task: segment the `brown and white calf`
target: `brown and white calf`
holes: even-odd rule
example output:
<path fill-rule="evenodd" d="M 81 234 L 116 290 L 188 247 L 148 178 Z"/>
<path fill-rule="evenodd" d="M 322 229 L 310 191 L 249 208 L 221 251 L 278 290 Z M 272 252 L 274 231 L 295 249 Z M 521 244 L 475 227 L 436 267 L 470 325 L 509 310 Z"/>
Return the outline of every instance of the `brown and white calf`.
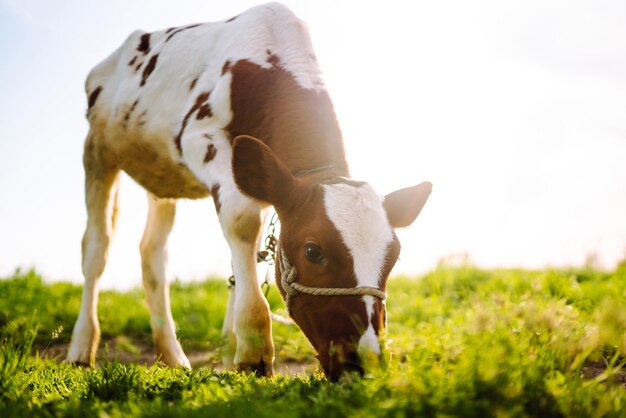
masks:
<path fill-rule="evenodd" d="M 236 286 L 230 297 L 222 331 L 226 342 L 224 365 L 272 376 L 274 355 L 270 312 L 257 280 L 255 256 L 261 228 L 261 210 L 273 204 L 281 221 L 277 282 L 292 315 L 315 349 L 326 375 L 335 380 L 346 370 L 361 370 L 359 355 L 364 350 L 380 353 L 379 335 L 385 330 L 385 283 L 401 249 L 393 228 L 412 224 L 431 192 L 429 182 L 394 192 L 383 199 L 367 183 L 351 180 L 345 157 L 341 133 L 304 24 L 281 4 L 261 5 L 227 21 L 178 27 L 150 33 L 134 31 L 121 47 L 92 70 L 86 83 L 90 129 L 84 147 L 85 186 L 88 221 L 82 244 L 84 284 L 81 308 L 66 361 L 92 365 L 100 335 L 97 313 L 98 282 L 104 268 L 116 217 L 116 185 L 122 169 L 149 192 L 149 215 L 141 243 L 142 271 L 156 352 L 167 365 L 189 367 L 189 362 L 176 338 L 165 271 L 166 242 L 174 221 L 176 198 L 213 197 L 223 233 L 231 251 Z M 364 290 L 362 294 L 322 295 L 297 292 L 285 280 L 287 262 L 299 287 Z"/>

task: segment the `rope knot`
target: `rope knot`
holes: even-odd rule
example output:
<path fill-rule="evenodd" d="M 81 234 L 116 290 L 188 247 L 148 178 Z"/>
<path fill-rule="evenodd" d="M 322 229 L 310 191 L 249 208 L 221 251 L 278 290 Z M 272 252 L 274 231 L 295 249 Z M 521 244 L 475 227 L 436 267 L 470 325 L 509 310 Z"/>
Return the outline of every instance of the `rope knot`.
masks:
<path fill-rule="evenodd" d="M 291 266 L 284 253 L 281 251 L 282 272 L 281 273 L 281 282 L 283 289 L 287 296 L 287 306 L 288 304 L 289 297 L 297 295 L 299 292 L 293 286 L 297 277 L 297 275 L 295 267 Z"/>

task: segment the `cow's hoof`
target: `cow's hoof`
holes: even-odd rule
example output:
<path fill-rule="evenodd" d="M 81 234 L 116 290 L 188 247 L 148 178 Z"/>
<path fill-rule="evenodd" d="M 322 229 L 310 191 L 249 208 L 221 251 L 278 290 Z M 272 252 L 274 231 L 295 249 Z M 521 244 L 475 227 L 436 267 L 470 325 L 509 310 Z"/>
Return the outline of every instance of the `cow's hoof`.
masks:
<path fill-rule="evenodd" d="M 191 369 L 191 366 L 189 361 L 185 354 L 181 351 L 177 353 L 166 353 L 160 352 L 156 349 L 155 354 L 160 363 L 164 364 L 165 366 L 174 368 L 179 367 Z"/>
<path fill-rule="evenodd" d="M 259 377 L 271 377 L 274 375 L 273 366 L 272 364 L 269 364 L 263 361 L 258 362 L 260 363 L 246 363 L 236 364 L 235 369 L 240 372 L 252 373 Z"/>
<path fill-rule="evenodd" d="M 91 368 L 93 367 L 92 363 L 81 361 L 74 361 L 66 359 L 63 362 L 63 363 L 78 367 L 87 368 Z"/>

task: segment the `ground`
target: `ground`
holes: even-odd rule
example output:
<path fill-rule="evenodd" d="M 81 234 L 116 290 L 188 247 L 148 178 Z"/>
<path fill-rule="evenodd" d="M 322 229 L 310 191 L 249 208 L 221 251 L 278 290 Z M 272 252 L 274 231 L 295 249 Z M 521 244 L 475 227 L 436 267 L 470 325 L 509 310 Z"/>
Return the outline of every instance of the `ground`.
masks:
<path fill-rule="evenodd" d="M 104 342 L 105 346 L 100 348 L 97 354 L 97 358 L 101 359 L 108 358 L 127 364 L 135 364 L 142 365 L 149 367 L 158 362 L 158 357 L 155 355 L 151 344 L 143 343 L 129 345 L 128 339 L 124 337 L 118 337 L 111 340 Z M 208 367 L 220 371 L 224 371 L 224 368 L 219 359 L 219 350 L 193 350 L 186 353 L 192 368 Z M 318 362 L 314 359 L 307 361 L 303 359 L 299 361 L 293 360 L 281 360 L 275 364 L 275 372 L 285 375 L 296 375 L 301 373 L 310 374 L 314 372 L 318 366 Z M 63 360 L 69 347 L 69 343 L 50 344 L 45 353 L 41 354 L 41 358 L 51 359 L 60 364 Z"/>

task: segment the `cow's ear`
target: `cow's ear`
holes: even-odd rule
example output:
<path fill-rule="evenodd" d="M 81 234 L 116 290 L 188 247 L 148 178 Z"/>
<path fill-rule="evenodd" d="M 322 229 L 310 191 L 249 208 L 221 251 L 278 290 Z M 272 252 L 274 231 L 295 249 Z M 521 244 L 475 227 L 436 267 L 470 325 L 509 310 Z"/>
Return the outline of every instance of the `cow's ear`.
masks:
<path fill-rule="evenodd" d="M 276 207 L 283 206 L 291 194 L 294 187 L 294 178 L 285 166 L 275 155 L 267 145 L 255 138 L 245 135 L 234 138 L 233 145 L 232 170 L 235 182 L 240 190 L 245 194 L 253 198 L 273 205 Z"/>
<path fill-rule="evenodd" d="M 419 214 L 427 200 L 432 190 L 432 184 L 429 182 L 424 182 L 415 186 L 402 189 L 393 192 L 385 196 L 383 204 L 390 222 L 394 228 L 399 228 L 408 226 L 414 221 Z"/>

